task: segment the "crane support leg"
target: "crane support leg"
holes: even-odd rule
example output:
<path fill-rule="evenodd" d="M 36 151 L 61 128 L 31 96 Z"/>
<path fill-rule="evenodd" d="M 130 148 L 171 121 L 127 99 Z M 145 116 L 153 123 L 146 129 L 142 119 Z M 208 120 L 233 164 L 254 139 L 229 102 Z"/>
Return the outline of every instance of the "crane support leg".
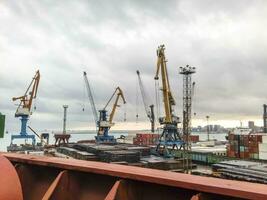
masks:
<path fill-rule="evenodd" d="M 116 140 L 113 135 L 109 135 L 109 131 L 110 127 L 109 124 L 105 124 L 107 121 L 107 111 L 105 110 L 100 110 L 100 115 L 99 113 L 100 118 L 98 124 L 99 122 L 99 128 L 97 136 L 95 136 L 96 142 L 99 143 L 116 143 Z"/>
<path fill-rule="evenodd" d="M 13 140 L 16 139 L 32 139 L 32 145 L 35 145 L 36 142 L 35 135 L 29 135 L 26 130 L 28 120 L 28 116 L 26 115 L 22 115 L 20 119 L 21 121 L 21 130 L 19 135 L 11 135 L 11 144 L 13 144 Z"/>
<path fill-rule="evenodd" d="M 166 157 L 171 157 L 173 156 L 170 150 L 172 150 L 176 148 L 178 149 L 182 147 L 184 144 L 184 142 L 179 135 L 176 126 L 171 124 L 166 124 L 160 137 L 156 148 L 156 151 L 162 154 Z"/>

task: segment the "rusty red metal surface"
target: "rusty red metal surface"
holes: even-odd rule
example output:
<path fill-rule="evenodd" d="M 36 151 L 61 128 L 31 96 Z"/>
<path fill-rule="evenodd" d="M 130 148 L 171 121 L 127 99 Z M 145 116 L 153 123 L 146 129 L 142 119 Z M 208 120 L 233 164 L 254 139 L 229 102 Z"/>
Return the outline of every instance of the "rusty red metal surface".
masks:
<path fill-rule="evenodd" d="M 26 155 L 6 153 L 2 154 L 15 165 L 21 181 L 24 199 L 112 199 L 151 199 L 155 200 L 160 199 L 267 199 L 267 185 L 235 181 L 184 174 L 136 167 L 113 164 L 106 163 L 49 157 L 42 157 Z M 28 187 L 33 191 L 35 187 L 39 188 L 33 195 Z"/>
<path fill-rule="evenodd" d="M 22 190 L 19 178 L 15 169 L 12 164 L 8 161 L 8 159 L 0 155 L 0 199 L 7 200 L 22 200 Z"/>

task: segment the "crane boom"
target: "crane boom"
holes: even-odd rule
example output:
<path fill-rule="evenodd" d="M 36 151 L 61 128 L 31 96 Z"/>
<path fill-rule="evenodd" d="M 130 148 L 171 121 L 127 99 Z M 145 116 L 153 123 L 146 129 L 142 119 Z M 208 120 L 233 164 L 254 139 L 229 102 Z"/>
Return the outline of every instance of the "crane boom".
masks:
<path fill-rule="evenodd" d="M 169 124 L 173 122 L 172 117 L 172 106 L 175 105 L 175 101 L 171 92 L 168 76 L 167 68 L 166 64 L 165 53 L 164 54 L 165 47 L 164 45 L 160 45 L 158 48 L 157 53 L 158 58 L 157 63 L 157 67 L 156 74 L 154 78 L 156 80 L 160 79 L 159 78 L 159 72 L 161 68 L 162 85 L 163 89 L 162 87 L 164 105 L 165 113 L 165 118 L 164 123 L 165 123 Z"/>
<path fill-rule="evenodd" d="M 83 74 L 86 87 L 88 96 L 91 106 L 92 111 L 94 116 L 94 120 L 97 127 L 98 125 L 98 117 L 95 104 L 94 101 L 94 100 L 91 88 L 90 87 L 89 82 L 87 76 L 87 74 L 84 70 Z"/>
<path fill-rule="evenodd" d="M 143 102 L 147 116 L 149 119 L 151 123 L 151 131 L 154 132 L 155 122 L 154 117 L 155 119 L 154 112 L 154 105 L 152 104 L 148 106 L 148 98 L 146 94 L 146 93 L 141 77 L 139 70 L 137 70 L 136 73 L 137 73 L 139 85 L 142 97 Z"/>
<path fill-rule="evenodd" d="M 117 87 L 109 100 L 103 110 L 105 110 L 108 105 L 113 98 L 116 93 L 117 93 L 117 96 L 115 101 L 113 105 L 113 106 L 109 119 L 110 124 L 112 124 L 113 119 L 117 106 L 118 108 L 118 103 L 119 97 L 121 97 L 123 101 L 124 105 L 126 103 L 122 90 L 119 88 L 121 87 Z"/>

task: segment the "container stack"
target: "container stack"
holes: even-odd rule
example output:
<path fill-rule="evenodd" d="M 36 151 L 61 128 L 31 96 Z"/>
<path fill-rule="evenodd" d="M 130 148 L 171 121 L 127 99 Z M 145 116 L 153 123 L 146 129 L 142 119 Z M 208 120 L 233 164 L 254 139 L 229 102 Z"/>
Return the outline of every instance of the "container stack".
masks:
<path fill-rule="evenodd" d="M 229 143 L 227 147 L 227 155 L 228 157 L 232 157 L 244 159 L 259 159 L 259 145 L 262 149 L 262 153 L 266 151 L 266 157 L 267 155 L 267 143 L 265 148 L 264 149 L 264 145 L 261 144 L 263 136 L 267 136 L 263 133 L 243 134 L 237 134 L 229 133 L 228 137 Z"/>
<path fill-rule="evenodd" d="M 133 144 L 136 145 L 147 146 L 152 145 L 156 145 L 158 141 L 160 136 L 159 134 L 143 133 L 138 133 L 137 132 L 136 137 L 133 138 Z"/>

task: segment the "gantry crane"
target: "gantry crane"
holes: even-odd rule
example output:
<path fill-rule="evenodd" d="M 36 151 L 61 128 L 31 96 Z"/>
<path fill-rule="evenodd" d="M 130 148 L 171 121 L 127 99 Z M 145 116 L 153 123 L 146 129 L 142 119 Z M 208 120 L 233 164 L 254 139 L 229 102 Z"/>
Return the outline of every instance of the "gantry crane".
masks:
<path fill-rule="evenodd" d="M 169 82 L 165 54 L 165 46 L 161 44 L 158 48 L 157 53 L 157 67 L 156 74 L 154 78 L 156 80 L 158 80 L 160 71 L 161 71 L 162 88 L 163 98 L 164 105 L 165 117 L 163 117 L 159 118 L 159 123 L 163 125 L 163 131 L 160 137 L 156 150 L 161 153 L 164 153 L 165 156 L 170 156 L 169 148 L 171 147 L 172 149 L 177 148 L 181 148 L 181 147 L 184 143 L 181 139 L 181 137 L 178 132 L 178 128 L 177 126 L 179 122 L 179 118 L 173 114 L 173 106 L 175 105 L 175 101 L 172 94 Z M 163 152 L 161 152 L 161 149 L 163 149 Z"/>
<path fill-rule="evenodd" d="M 96 142 L 101 143 L 115 143 L 116 141 L 114 137 L 114 136 L 109 135 L 109 129 L 114 125 L 113 120 L 115 113 L 117 107 L 119 107 L 118 103 L 121 96 L 124 104 L 126 103 L 122 90 L 118 87 L 116 88 L 114 92 L 105 106 L 102 110 L 99 110 L 99 117 L 98 117 L 91 88 L 90 87 L 89 82 L 87 78 L 86 72 L 83 73 L 84 77 L 85 83 L 87 90 L 88 97 L 90 101 L 91 106 L 95 121 L 96 126 L 98 129 L 96 138 Z M 115 95 L 116 93 L 117 95 L 110 115 L 108 119 L 106 108 L 109 104 Z"/>
<path fill-rule="evenodd" d="M 40 78 L 40 74 L 39 70 L 38 70 L 32 80 L 25 93 L 21 96 L 12 98 L 13 101 L 20 100 L 20 104 L 19 104 L 15 113 L 15 117 L 20 117 L 21 123 L 21 130 L 19 135 L 12 135 L 11 138 L 11 144 L 12 144 L 14 139 L 32 139 L 32 143 L 34 146 L 36 141 L 34 135 L 30 135 L 28 134 L 26 129 L 28 120 L 30 115 L 32 114 L 31 110 L 33 101 L 36 97 L 38 89 Z"/>
<path fill-rule="evenodd" d="M 139 85 L 142 97 L 143 102 L 148 119 L 149 118 L 151 125 L 151 132 L 154 132 L 155 128 L 155 121 L 154 108 L 154 104 L 150 104 L 149 106 L 147 94 L 144 87 L 140 74 L 139 70 L 137 70 L 136 73 L 137 73 Z"/>
<path fill-rule="evenodd" d="M 112 143 L 116 142 L 114 136 L 107 134 L 109 133 L 109 129 L 114 125 L 113 120 L 114 115 L 117 107 L 119 107 L 118 101 L 119 103 L 119 98 L 121 98 L 122 99 L 124 104 L 126 103 L 122 90 L 121 91 L 120 87 L 117 87 L 114 92 L 105 106 L 102 110 L 99 110 L 99 122 L 98 120 L 99 126 L 98 134 L 96 137 L 96 141 L 99 142 L 107 142 Z M 108 120 L 107 114 L 107 110 L 106 109 L 109 104 L 115 95 L 116 93 L 117 95 L 115 101 L 113 105 L 111 113 Z"/>

